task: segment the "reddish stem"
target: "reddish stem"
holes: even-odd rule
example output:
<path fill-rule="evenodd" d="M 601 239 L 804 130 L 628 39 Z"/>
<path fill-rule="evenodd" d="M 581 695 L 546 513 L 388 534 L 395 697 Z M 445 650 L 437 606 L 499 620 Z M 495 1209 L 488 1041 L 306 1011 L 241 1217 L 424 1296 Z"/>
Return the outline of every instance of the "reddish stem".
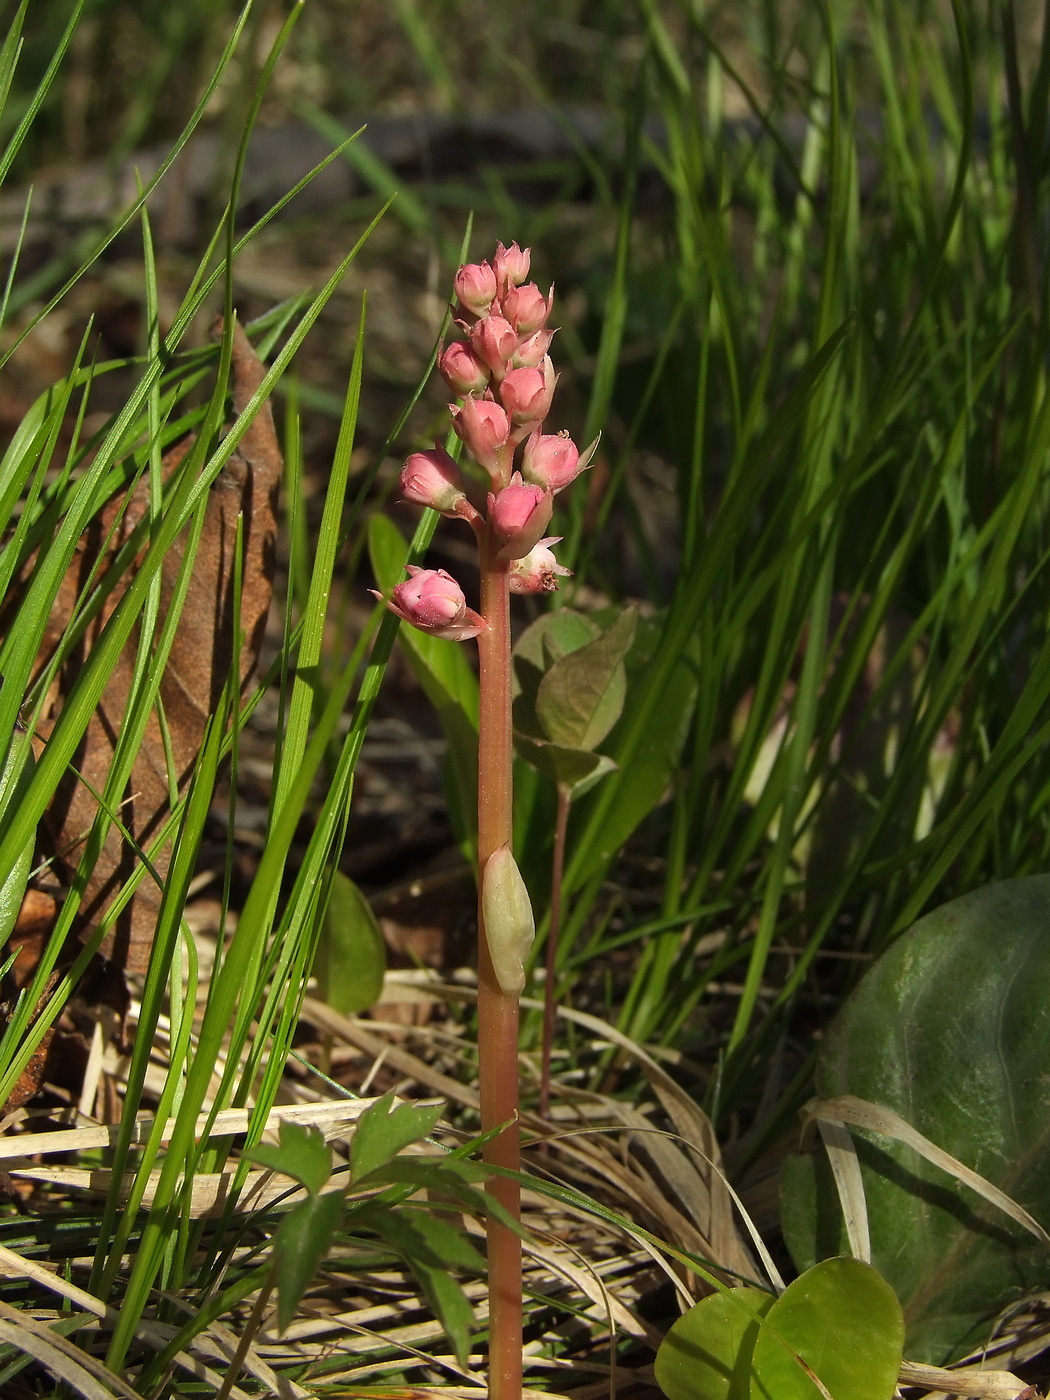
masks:
<path fill-rule="evenodd" d="M 512 839 L 512 765 L 510 595 L 508 565 L 495 559 L 496 546 L 486 529 L 479 531 L 481 574 L 481 612 L 489 627 L 479 635 L 479 785 L 478 830 L 479 887 L 488 858 Z M 484 1147 L 484 1160 L 492 1165 L 517 1171 L 520 1166 L 518 1051 L 518 997 L 504 993 L 496 979 L 489 954 L 479 896 L 478 1042 L 482 1131 L 488 1132 L 502 1124 L 508 1125 Z M 522 1387 L 522 1259 L 520 1239 L 514 1232 L 490 1217 L 487 1226 L 490 1335 L 489 1350 L 489 1394 L 492 1400 L 520 1400 Z M 513 1217 L 520 1218 L 520 1192 L 517 1182 L 494 1175 L 486 1187 Z"/>
<path fill-rule="evenodd" d="M 546 971 L 539 1099 L 539 1114 L 546 1121 L 549 1116 L 551 1089 L 551 1064 L 556 1007 L 555 985 L 557 952 L 560 929 L 562 880 L 564 869 L 568 815 L 571 803 L 571 789 L 559 783 L 557 790 L 557 805 L 552 864 L 550 910 L 546 954 Z"/>

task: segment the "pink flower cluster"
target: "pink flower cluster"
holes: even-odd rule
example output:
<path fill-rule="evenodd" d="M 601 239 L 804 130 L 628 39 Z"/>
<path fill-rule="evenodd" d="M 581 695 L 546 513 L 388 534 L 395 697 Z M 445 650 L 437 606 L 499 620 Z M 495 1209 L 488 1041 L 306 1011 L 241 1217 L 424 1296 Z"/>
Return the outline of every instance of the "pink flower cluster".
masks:
<path fill-rule="evenodd" d="M 557 589 L 557 578 L 570 572 L 557 563 L 550 547 L 560 538 L 543 536 L 553 512 L 553 498 L 590 465 L 597 441 L 582 454 L 567 433 L 545 434 L 542 427 L 550 410 L 557 381 L 549 351 L 554 332 L 546 326 L 553 305 L 553 287 L 545 297 L 529 276 L 530 253 L 514 243 L 508 249 L 499 243 L 492 261 L 461 266 L 454 281 L 459 313 L 456 323 L 463 337 L 443 349 L 438 365 L 444 380 L 463 403 L 450 405 L 451 422 L 468 455 L 490 478 L 484 509 L 471 501 L 457 463 L 442 446 L 408 456 L 399 481 L 405 499 L 467 521 L 476 532 L 484 557 L 507 567 L 511 592 L 535 593 Z M 395 588 L 387 604 L 399 617 L 431 635 L 463 640 L 485 629 L 485 620 L 468 608 L 461 589 L 445 571 L 410 569 L 410 578 Z"/>

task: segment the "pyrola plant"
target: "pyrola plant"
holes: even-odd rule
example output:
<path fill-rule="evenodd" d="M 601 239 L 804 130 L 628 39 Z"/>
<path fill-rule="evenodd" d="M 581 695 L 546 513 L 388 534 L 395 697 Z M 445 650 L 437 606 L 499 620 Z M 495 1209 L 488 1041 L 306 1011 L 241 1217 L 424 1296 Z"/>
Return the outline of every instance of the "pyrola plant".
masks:
<path fill-rule="evenodd" d="M 499 244 L 492 260 L 460 267 L 454 282 L 460 338 L 442 349 L 438 369 L 459 402 L 449 406 L 452 425 L 483 486 L 479 490 L 442 446 L 409 455 L 400 477 L 403 498 L 466 522 L 474 532 L 479 552 L 481 586 L 478 612 L 470 608 L 458 583 L 444 570 L 413 568 L 385 602 L 399 618 L 429 635 L 456 641 L 476 639 L 479 650 L 479 783 L 478 806 L 479 924 L 479 1063 L 482 1131 L 495 1133 L 484 1149 L 487 1164 L 512 1171 L 519 1169 L 518 1098 L 518 1000 L 525 986 L 525 963 L 535 931 L 528 894 L 512 853 L 512 772 L 510 595 L 548 592 L 569 572 L 557 562 L 551 548 L 560 537 L 547 535 L 556 496 L 589 465 L 596 443 L 581 453 L 566 433 L 543 432 L 558 381 L 550 355 L 553 287 L 545 297 L 529 277 L 530 251 Z M 489 1393 L 493 1400 L 519 1400 L 521 1393 L 521 1246 L 516 1232 L 491 1216 L 488 1225 L 489 1305 Z M 516 1220 L 520 1211 L 518 1182 L 502 1174 L 489 1178 L 489 1191 Z"/>

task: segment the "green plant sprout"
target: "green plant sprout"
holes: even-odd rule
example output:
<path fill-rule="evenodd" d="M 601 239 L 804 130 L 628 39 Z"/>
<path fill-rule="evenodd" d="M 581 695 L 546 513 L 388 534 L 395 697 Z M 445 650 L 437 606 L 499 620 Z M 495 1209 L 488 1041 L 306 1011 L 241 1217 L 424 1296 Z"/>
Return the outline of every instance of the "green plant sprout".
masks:
<path fill-rule="evenodd" d="M 475 491 L 443 447 L 410 455 L 400 476 L 403 497 L 465 522 L 474 530 L 479 552 L 481 586 L 480 611 L 470 610 L 460 585 L 445 571 L 409 566 L 409 579 L 395 586 L 387 604 L 397 616 L 429 635 L 455 641 L 477 639 L 479 653 L 478 830 L 479 949 L 478 1036 L 481 1112 L 485 1162 L 506 1172 L 520 1169 L 518 1063 L 519 999 L 526 982 L 525 965 L 535 932 L 531 903 L 512 852 L 512 680 L 510 595 L 550 592 L 569 571 L 557 563 L 551 549 L 557 538 L 546 536 L 555 497 L 588 466 L 596 443 L 581 454 L 568 435 L 543 433 L 557 381 L 549 351 L 553 331 L 547 328 L 553 298 L 528 281 L 530 253 L 499 244 L 492 261 L 461 266 L 454 279 L 463 339 L 446 346 L 439 359 L 440 372 L 461 403 L 450 407 L 452 424 L 482 485 Z M 522 1384 L 522 1285 L 520 1236 L 490 1212 L 487 1227 L 490 1323 L 489 1382 L 492 1400 L 517 1400 Z M 501 1174 L 488 1181 L 491 1194 L 514 1221 L 520 1215 L 520 1190 L 514 1178 Z"/>

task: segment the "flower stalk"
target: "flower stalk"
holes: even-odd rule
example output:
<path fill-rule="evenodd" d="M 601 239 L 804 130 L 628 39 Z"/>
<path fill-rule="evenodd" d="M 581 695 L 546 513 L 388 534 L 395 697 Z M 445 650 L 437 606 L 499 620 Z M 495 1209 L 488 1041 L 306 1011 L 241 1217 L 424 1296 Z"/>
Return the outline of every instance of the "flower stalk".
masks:
<path fill-rule="evenodd" d="M 450 406 L 452 425 L 484 485 L 465 480 L 457 464 L 442 448 L 410 455 L 400 476 L 403 497 L 469 524 L 477 539 L 481 580 L 478 612 L 470 609 L 458 584 L 444 571 L 413 568 L 385 601 L 402 620 L 433 636 L 456 641 L 477 640 L 479 656 L 478 921 L 478 1045 L 482 1131 L 491 1136 L 483 1149 L 486 1164 L 515 1173 L 520 1167 L 518 1050 L 519 998 L 526 982 L 525 964 L 534 933 L 531 905 L 513 857 L 511 594 L 551 592 L 569 571 L 557 563 L 551 549 L 559 537 L 542 537 L 552 515 L 553 497 L 587 467 L 592 449 L 582 455 L 565 434 L 542 434 L 558 380 L 548 353 L 553 334 L 546 325 L 554 297 L 528 282 L 530 251 L 499 245 L 491 262 L 461 266 L 454 280 L 462 339 L 445 348 L 439 359 L 440 373 L 461 402 Z M 522 1388 L 522 1256 L 520 1236 L 507 1224 L 491 1216 L 487 1223 L 489 1290 L 489 1394 L 492 1400 L 520 1400 Z M 515 1179 L 493 1174 L 487 1190 L 513 1220 L 520 1220 L 520 1191 Z"/>

